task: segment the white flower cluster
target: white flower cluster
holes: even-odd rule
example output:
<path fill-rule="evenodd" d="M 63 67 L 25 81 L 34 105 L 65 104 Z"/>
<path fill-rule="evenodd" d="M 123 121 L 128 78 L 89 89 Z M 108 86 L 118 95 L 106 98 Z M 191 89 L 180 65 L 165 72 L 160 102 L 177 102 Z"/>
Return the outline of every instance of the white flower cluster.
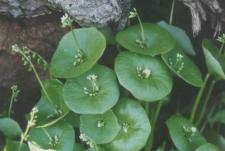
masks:
<path fill-rule="evenodd" d="M 48 144 L 51 148 L 55 148 L 58 144 L 60 140 L 59 139 L 57 135 L 53 136 L 55 137 L 50 137 L 49 140 Z"/>
<path fill-rule="evenodd" d="M 78 49 L 78 53 L 74 56 L 75 60 L 74 59 L 73 65 L 76 66 L 84 62 L 84 56 L 82 51 Z"/>
<path fill-rule="evenodd" d="M 85 87 L 84 88 L 84 94 L 91 96 L 96 96 L 98 93 L 100 89 L 97 83 L 97 80 L 98 76 L 94 74 L 91 74 L 89 75 L 85 78 L 88 78 L 86 79 L 90 81 L 92 86 L 91 91 L 89 88 Z"/>
<path fill-rule="evenodd" d="M 97 127 L 100 128 L 105 126 L 105 122 L 103 120 L 99 120 L 97 123 Z"/>
<path fill-rule="evenodd" d="M 130 13 L 129 17 L 130 19 L 133 18 L 137 17 L 137 14 L 138 16 L 136 8 L 133 8 L 132 12 L 131 10 Z"/>
<path fill-rule="evenodd" d="M 37 114 L 38 113 L 38 109 L 36 108 L 37 107 L 33 108 L 30 114 L 30 119 L 28 121 L 28 125 L 26 125 L 30 128 L 36 125 L 37 117 L 36 113 Z"/>
<path fill-rule="evenodd" d="M 122 126 L 123 131 L 126 133 L 128 133 L 129 128 L 129 124 L 127 123 L 123 123 Z"/>
<path fill-rule="evenodd" d="M 193 126 L 189 127 L 185 126 L 183 126 L 184 134 L 185 132 L 184 136 L 187 137 L 188 140 L 191 141 L 192 141 L 191 138 L 193 136 L 197 133 L 197 128 Z"/>
<path fill-rule="evenodd" d="M 68 14 L 66 14 L 62 16 L 61 19 L 62 26 L 63 28 L 70 27 L 72 26 L 73 20 L 70 18 Z"/>
<path fill-rule="evenodd" d="M 137 71 L 138 77 L 139 77 L 143 79 L 147 79 L 151 76 L 152 72 L 150 69 L 145 67 L 146 68 L 144 68 L 140 66 L 137 67 Z"/>
<path fill-rule="evenodd" d="M 225 44 L 225 34 L 223 34 L 217 38 L 217 42 L 218 41 L 221 43 Z"/>
<path fill-rule="evenodd" d="M 81 141 L 85 142 L 90 148 L 94 148 L 95 147 L 95 143 L 88 138 L 84 133 L 81 133 L 79 137 Z"/>

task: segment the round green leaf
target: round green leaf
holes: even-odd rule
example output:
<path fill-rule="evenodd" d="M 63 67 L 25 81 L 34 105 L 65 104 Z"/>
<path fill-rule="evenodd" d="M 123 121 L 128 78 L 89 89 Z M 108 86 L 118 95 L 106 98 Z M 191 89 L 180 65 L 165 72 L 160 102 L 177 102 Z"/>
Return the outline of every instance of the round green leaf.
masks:
<path fill-rule="evenodd" d="M 197 148 L 196 151 L 221 151 L 214 145 L 209 143 L 205 143 L 207 144 L 204 144 Z"/>
<path fill-rule="evenodd" d="M 150 102 L 159 100 L 163 98 L 168 95 L 171 91 L 172 87 L 172 78 L 166 66 L 157 58 L 155 58 L 148 56 L 141 55 L 129 52 L 122 52 L 117 56 L 115 64 L 115 70 L 120 83 L 120 84 L 132 93 L 134 97 L 135 97 L 139 100 L 146 101 Z M 138 72 L 138 68 L 142 68 L 142 71 Z"/>
<path fill-rule="evenodd" d="M 50 99 L 50 100 L 46 97 L 44 93 L 42 93 L 42 96 L 40 100 L 36 105 L 35 107 L 38 109 L 37 118 L 37 123 L 35 123 L 39 126 L 43 126 L 52 122 L 56 121 L 67 114 L 69 111 L 68 107 L 65 105 L 63 95 L 63 85 L 60 81 L 56 80 L 52 79 L 54 80 L 47 80 L 44 82 L 44 86 L 47 92 Z"/>
<path fill-rule="evenodd" d="M 0 118 L 0 130 L 5 136 L 10 138 L 14 138 L 18 136 L 20 136 L 20 135 L 22 132 L 22 130 L 17 122 L 10 118 Z"/>
<path fill-rule="evenodd" d="M 202 77 L 201 73 L 199 69 L 189 57 L 182 52 L 179 48 L 176 48 L 161 56 L 166 65 L 178 76 L 186 82 L 196 87 L 201 87 L 201 86 L 203 83 Z"/>
<path fill-rule="evenodd" d="M 58 47 L 52 59 L 50 66 L 50 72 L 53 76 L 61 78 L 70 78 L 78 76 L 89 70 L 98 60 L 102 55 L 106 46 L 106 41 L 103 34 L 97 30 L 98 29 L 91 27 L 93 28 L 84 28 L 76 29 L 70 32 L 64 36 L 60 42 Z M 79 57 L 82 61 L 79 62 Z M 81 57 L 78 56 L 81 54 Z M 77 64 L 73 63 L 77 62 Z"/>
<path fill-rule="evenodd" d="M 143 46 L 140 45 L 138 41 L 142 41 L 141 38 L 141 34 L 140 25 L 135 25 L 126 29 L 126 30 L 119 32 L 116 36 L 116 41 L 122 46 L 130 51 L 146 55 L 154 56 L 156 55 L 165 53 L 173 49 L 174 48 L 176 43 L 172 36 L 169 33 L 159 26 L 155 24 L 145 23 L 143 25 L 145 37 L 145 40 Z"/>
<path fill-rule="evenodd" d="M 117 135 L 120 129 L 117 119 L 113 112 L 111 110 L 103 114 L 91 115 L 81 115 L 80 118 L 80 131 L 86 135 L 97 144 L 105 144 L 111 142 Z"/>
<path fill-rule="evenodd" d="M 196 54 L 194 50 L 193 46 L 190 39 L 184 30 L 178 27 L 168 24 L 164 21 L 161 21 L 157 24 L 161 27 L 170 33 L 171 35 L 176 41 L 179 47 L 181 47 L 184 52 L 191 55 L 195 55 Z"/>
<path fill-rule="evenodd" d="M 119 133 L 115 139 L 110 143 L 106 145 L 104 145 L 108 150 L 113 151 L 138 151 L 142 149 L 146 143 L 147 140 L 150 134 L 151 128 L 149 120 L 147 115 L 145 111 L 141 105 L 137 102 L 128 98 L 122 98 L 119 102 L 115 107 L 114 109 L 114 113 L 115 113 L 121 126 L 121 129 Z"/>
<path fill-rule="evenodd" d="M 20 141 L 19 143 L 19 141 L 7 140 L 6 149 L 6 151 L 26 151 L 30 151 L 27 145 L 23 143 L 20 147 Z M 20 148 L 20 150 L 18 149 Z"/>
<path fill-rule="evenodd" d="M 206 143 L 206 141 L 205 139 L 200 133 L 188 120 L 181 116 L 177 115 L 173 115 L 166 123 L 169 130 L 169 133 L 172 140 L 175 145 L 178 149 L 178 150 L 187 151 L 193 151 L 199 146 Z"/>
<path fill-rule="evenodd" d="M 105 112 L 111 108 L 117 103 L 119 96 L 119 90 L 117 82 L 116 77 L 113 71 L 105 66 L 101 65 L 95 65 L 93 68 L 84 74 L 78 77 L 72 79 L 68 79 L 65 84 L 63 93 L 65 101 L 65 102 L 70 109 L 76 113 L 85 114 L 101 114 Z M 89 80 L 88 77 L 92 76 L 95 78 L 96 77 L 94 87 L 92 81 L 94 80 Z M 98 88 L 98 90 L 97 91 L 95 85 L 96 84 Z"/>
<path fill-rule="evenodd" d="M 28 138 L 30 142 L 34 143 L 39 146 L 43 149 L 52 149 L 58 151 L 73 151 L 74 144 L 75 140 L 75 133 L 73 128 L 70 124 L 63 122 L 59 122 L 55 124 L 45 128 L 32 128 L 29 133 L 29 138 Z"/>
<path fill-rule="evenodd" d="M 222 67 L 220 63 L 217 59 L 218 58 L 214 57 L 210 51 L 210 48 L 212 48 L 208 46 L 210 46 L 206 40 L 204 40 L 202 45 L 205 58 L 207 67 L 208 68 L 208 72 L 213 75 L 218 79 L 225 79 L 225 74 Z"/>

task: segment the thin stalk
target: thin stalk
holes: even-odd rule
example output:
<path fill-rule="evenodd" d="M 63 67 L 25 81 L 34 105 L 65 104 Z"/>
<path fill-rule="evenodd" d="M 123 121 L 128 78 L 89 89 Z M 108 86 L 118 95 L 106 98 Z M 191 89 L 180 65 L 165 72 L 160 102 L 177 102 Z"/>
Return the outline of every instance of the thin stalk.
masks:
<path fill-rule="evenodd" d="M 54 103 L 49 96 L 43 84 L 37 71 L 30 59 L 23 53 L 20 54 L 29 62 L 30 66 L 32 69 L 36 78 L 44 93 L 48 100 L 53 104 L 54 104 Z"/>
<path fill-rule="evenodd" d="M 198 126 L 200 124 L 203 118 L 207 108 L 207 106 L 209 102 L 209 100 L 212 94 L 212 92 L 216 83 L 216 80 L 213 80 L 210 85 L 209 88 L 209 90 L 206 97 L 201 111 L 200 114 L 199 118 L 197 124 L 198 122 Z"/>
<path fill-rule="evenodd" d="M 144 31 L 143 24 L 140 17 L 138 13 L 137 12 L 137 16 L 140 26 L 141 30 L 141 34 L 142 42 L 146 41 L 145 40 L 145 36 Z"/>
<path fill-rule="evenodd" d="M 27 138 L 25 137 L 27 137 L 31 127 L 29 126 L 27 126 L 25 132 L 21 134 L 21 137 L 19 145 L 19 150 L 17 151 L 21 151 L 21 148 L 23 143 Z"/>
<path fill-rule="evenodd" d="M 144 151 L 151 151 L 153 145 L 154 135 L 155 129 L 159 115 L 162 107 L 163 101 L 159 101 L 157 105 L 157 108 L 152 121 L 152 126 L 151 131 L 152 131 L 149 137 L 146 145 L 144 149 Z"/>
<path fill-rule="evenodd" d="M 173 22 L 174 13 L 175 7 L 175 0 L 172 1 L 172 2 L 170 15 L 169 24 L 172 24 Z"/>
<path fill-rule="evenodd" d="M 73 37 L 75 42 L 79 49 L 81 49 L 81 48 L 79 44 L 78 40 L 75 33 L 74 32 L 73 28 L 74 27 L 70 26 L 70 31 L 71 29 L 72 35 Z M 83 50 L 81 50 L 81 51 L 82 51 Z"/>
<path fill-rule="evenodd" d="M 208 115 L 208 118 L 210 118 L 213 114 L 214 110 L 216 109 L 216 105 L 214 105 L 211 109 Z M 208 120 L 205 120 L 204 124 L 203 125 L 200 130 L 201 134 L 203 132 L 208 123 Z"/>
<path fill-rule="evenodd" d="M 222 43 L 218 54 L 217 57 L 218 58 L 223 52 L 223 48 L 224 50 L 225 43 Z"/>
<path fill-rule="evenodd" d="M 204 91 L 205 89 L 205 87 L 209 79 L 210 75 L 209 73 L 208 73 L 205 78 L 203 84 L 200 89 L 194 102 L 194 106 L 193 106 L 190 118 L 190 122 L 193 122 L 195 118 L 198 107 Z"/>
<path fill-rule="evenodd" d="M 11 95 L 10 101 L 10 105 L 8 111 L 8 117 L 12 116 L 11 115 L 12 109 L 12 105 L 16 96 L 14 93 Z"/>

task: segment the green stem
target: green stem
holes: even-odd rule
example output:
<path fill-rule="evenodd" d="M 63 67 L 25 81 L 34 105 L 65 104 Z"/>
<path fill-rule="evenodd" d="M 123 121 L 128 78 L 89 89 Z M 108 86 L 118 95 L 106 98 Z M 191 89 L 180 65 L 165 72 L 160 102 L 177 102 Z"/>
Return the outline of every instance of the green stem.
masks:
<path fill-rule="evenodd" d="M 172 2 L 170 15 L 169 24 L 172 24 L 173 22 L 174 13 L 175 5 L 175 0 L 172 1 Z"/>
<path fill-rule="evenodd" d="M 198 125 L 201 123 L 207 108 L 209 101 L 210 98 L 213 90 L 216 83 L 216 80 L 214 80 L 210 83 L 209 90 L 205 99 L 201 112 L 197 123 L 198 123 Z"/>
<path fill-rule="evenodd" d="M 190 118 L 190 122 L 193 122 L 195 118 L 197 109 L 198 109 L 199 104 L 204 91 L 206 85 L 209 79 L 210 75 L 209 73 L 208 73 L 205 78 L 203 84 L 200 89 L 194 102 L 194 106 L 193 106 Z"/>
<path fill-rule="evenodd" d="M 209 112 L 209 113 L 207 116 L 209 120 L 213 114 L 214 110 L 216 109 L 216 105 L 214 105 Z M 207 120 L 206 119 L 203 125 L 200 130 L 201 134 L 203 132 L 209 121 Z"/>
<path fill-rule="evenodd" d="M 143 39 L 141 39 L 143 43 L 145 40 L 145 36 L 144 31 L 143 24 L 140 17 L 138 13 L 137 12 L 137 17 L 140 25 L 141 31 L 141 37 Z"/>
<path fill-rule="evenodd" d="M 15 94 L 12 94 L 11 98 L 10 99 L 10 104 L 8 112 L 8 117 L 12 116 L 11 115 L 12 109 L 12 105 L 14 100 Z"/>
<path fill-rule="evenodd" d="M 152 131 L 149 137 L 146 145 L 144 149 L 144 151 L 151 151 L 153 145 L 154 135 L 155 129 L 159 115 L 162 107 L 163 101 L 159 101 L 157 105 L 157 108 L 152 121 L 152 126 L 151 131 Z"/>
<path fill-rule="evenodd" d="M 29 131 L 31 127 L 29 126 L 27 126 L 25 132 L 21 134 L 21 137 L 19 145 L 19 150 L 17 151 L 21 151 L 21 148 L 23 143 L 26 139 L 26 138 L 28 135 Z M 33 119 L 32 118 L 32 120 L 33 120 Z"/>
<path fill-rule="evenodd" d="M 32 69 L 37 80 L 43 91 L 49 102 L 53 104 L 54 106 L 54 103 L 49 96 L 41 80 L 39 75 L 38 74 L 38 73 L 30 59 L 23 53 L 20 54 L 29 62 L 30 66 Z"/>
<path fill-rule="evenodd" d="M 217 57 L 218 58 L 223 52 L 224 47 L 225 43 L 222 43 L 218 54 Z"/>

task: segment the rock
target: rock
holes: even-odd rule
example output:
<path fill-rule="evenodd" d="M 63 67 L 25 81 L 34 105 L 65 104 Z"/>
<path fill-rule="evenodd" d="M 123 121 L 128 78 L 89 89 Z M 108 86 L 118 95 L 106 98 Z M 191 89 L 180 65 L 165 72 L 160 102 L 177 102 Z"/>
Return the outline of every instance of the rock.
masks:
<path fill-rule="evenodd" d="M 21 17 L 25 17 L 29 18 L 51 13 L 54 10 L 63 11 L 68 13 L 79 25 L 84 26 L 91 26 L 104 27 L 112 23 L 117 23 L 119 28 L 125 27 L 130 7 L 130 0 L 47 0 L 0 0 L 0 14 L 9 15 L 13 16 L 15 18 Z"/>
<path fill-rule="evenodd" d="M 15 105 L 17 111 L 23 113 L 28 112 L 30 108 L 38 99 L 40 95 L 40 88 L 34 75 L 32 72 L 28 72 L 26 67 L 24 67 L 21 61 L 21 57 L 14 54 L 10 51 L 13 44 L 19 44 L 27 46 L 40 54 L 49 62 L 51 58 L 53 53 L 57 46 L 59 41 L 66 31 L 61 28 L 60 17 L 52 15 L 43 16 L 31 19 L 21 19 L 20 21 L 4 19 L 0 18 L 0 114 L 3 109 L 7 109 L 10 97 L 10 87 L 16 83 L 21 91 L 19 99 L 17 105 Z M 43 80 L 47 77 L 47 73 L 38 66 L 37 66 L 39 74 Z M 22 107 L 24 111 L 18 111 L 20 110 L 18 109 Z"/>

